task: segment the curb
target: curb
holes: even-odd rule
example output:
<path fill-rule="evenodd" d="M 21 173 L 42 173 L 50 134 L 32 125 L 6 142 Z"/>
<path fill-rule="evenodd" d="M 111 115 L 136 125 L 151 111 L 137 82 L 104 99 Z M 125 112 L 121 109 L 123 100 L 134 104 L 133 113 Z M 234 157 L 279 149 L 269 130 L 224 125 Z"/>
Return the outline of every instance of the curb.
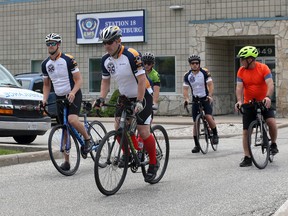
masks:
<path fill-rule="evenodd" d="M 288 200 L 272 215 L 275 216 L 287 216 L 288 212 Z"/>

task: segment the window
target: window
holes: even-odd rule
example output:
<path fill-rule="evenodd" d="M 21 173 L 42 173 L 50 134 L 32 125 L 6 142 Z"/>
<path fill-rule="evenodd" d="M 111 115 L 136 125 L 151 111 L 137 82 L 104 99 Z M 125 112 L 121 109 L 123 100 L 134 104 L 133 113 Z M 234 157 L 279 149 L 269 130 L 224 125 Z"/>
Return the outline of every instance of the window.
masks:
<path fill-rule="evenodd" d="M 41 64 L 43 60 L 31 60 L 31 72 L 42 72 L 41 65 Z"/>
<path fill-rule="evenodd" d="M 173 56 L 166 56 L 164 57 L 156 57 L 155 59 L 156 63 L 154 67 L 158 72 L 160 76 L 161 84 L 160 88 L 160 92 L 175 92 L 175 57 Z"/>
<path fill-rule="evenodd" d="M 97 59 L 90 59 L 89 62 L 89 92 L 100 92 L 101 81 L 102 77 L 101 66 L 101 58 Z"/>
<path fill-rule="evenodd" d="M 164 57 L 156 57 L 156 63 L 154 67 L 158 72 L 160 76 L 161 84 L 160 92 L 175 92 L 175 57 L 173 56 L 166 56 Z M 100 88 L 102 76 L 101 67 L 101 58 L 96 58 L 98 59 L 90 59 L 89 62 L 89 92 L 100 92 Z"/>

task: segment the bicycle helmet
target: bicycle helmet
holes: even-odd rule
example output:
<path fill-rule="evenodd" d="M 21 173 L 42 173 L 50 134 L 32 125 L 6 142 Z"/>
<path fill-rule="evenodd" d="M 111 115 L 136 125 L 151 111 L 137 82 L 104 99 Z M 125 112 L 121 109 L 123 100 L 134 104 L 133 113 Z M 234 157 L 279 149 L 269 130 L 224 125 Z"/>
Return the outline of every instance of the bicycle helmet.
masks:
<path fill-rule="evenodd" d="M 155 61 L 155 57 L 153 53 L 147 52 L 143 54 L 142 59 L 143 62 L 153 62 L 154 65 Z"/>
<path fill-rule="evenodd" d="M 196 61 L 195 60 L 199 62 L 200 65 L 201 60 L 200 56 L 196 55 L 192 54 L 194 55 L 189 56 L 188 61 L 190 64 L 192 61 Z"/>
<path fill-rule="evenodd" d="M 100 32 L 99 40 L 104 41 L 104 42 L 114 40 L 120 38 L 122 35 L 122 30 L 117 26 L 109 26 L 105 28 Z"/>
<path fill-rule="evenodd" d="M 55 33 L 51 33 L 47 35 L 45 39 L 45 42 L 52 41 L 61 42 L 62 40 L 61 36 L 59 34 Z"/>
<path fill-rule="evenodd" d="M 259 54 L 257 48 L 253 46 L 246 46 L 241 49 L 240 50 L 237 56 L 239 58 L 246 58 L 251 57 L 256 58 L 258 55 Z"/>

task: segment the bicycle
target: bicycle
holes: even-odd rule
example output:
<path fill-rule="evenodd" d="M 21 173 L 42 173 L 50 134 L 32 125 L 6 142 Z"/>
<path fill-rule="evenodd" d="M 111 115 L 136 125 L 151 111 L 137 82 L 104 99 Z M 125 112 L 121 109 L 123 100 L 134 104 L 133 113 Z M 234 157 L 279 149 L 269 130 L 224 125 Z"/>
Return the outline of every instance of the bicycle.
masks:
<path fill-rule="evenodd" d="M 270 151 L 271 139 L 269 134 L 269 130 L 268 126 L 263 117 L 262 112 L 266 109 L 265 104 L 261 101 L 256 101 L 254 98 L 253 100 L 249 102 L 248 106 L 252 106 L 256 111 L 256 120 L 252 121 L 249 125 L 248 130 L 248 143 L 249 151 L 253 164 L 259 169 L 263 169 L 267 166 L 268 162 L 268 161 L 273 162 L 274 156 L 274 154 L 271 154 Z M 244 114 L 243 107 L 242 105 L 242 107 L 238 107 L 238 111 L 239 110 L 241 114 Z"/>
<path fill-rule="evenodd" d="M 204 154 L 208 153 L 209 143 L 214 151 L 217 151 L 218 147 L 218 144 L 214 144 L 212 141 L 213 133 L 206 119 L 204 109 L 201 101 L 199 97 L 195 97 L 194 101 L 191 103 L 186 104 L 193 105 L 191 104 L 196 103 L 197 104 L 199 108 L 199 112 L 196 117 L 194 124 L 194 126 L 196 129 L 196 136 L 198 140 L 200 151 Z M 186 109 L 189 114 L 189 110 L 187 106 L 185 106 Z"/>
<path fill-rule="evenodd" d="M 134 107 L 132 103 L 119 101 L 116 105 L 109 104 L 105 104 L 102 106 L 116 107 L 116 110 L 121 110 L 120 126 L 118 130 L 113 130 L 107 133 L 101 141 L 96 154 L 94 169 L 94 174 L 96 185 L 101 193 L 108 196 L 116 193 L 121 187 L 124 182 L 129 166 L 133 173 L 136 173 L 140 166 L 142 173 L 145 178 L 149 163 L 149 157 L 144 148 L 136 150 L 130 134 L 137 134 L 136 128 L 138 115 L 133 113 Z M 156 156 L 159 163 L 159 168 L 155 179 L 148 183 L 152 184 L 158 183 L 164 175 L 168 164 L 170 147 L 168 135 L 163 126 L 159 125 L 150 126 L 150 129 L 155 139 L 156 145 Z M 127 155 L 126 157 L 122 157 L 123 155 Z M 121 158 L 125 160 L 121 162 Z"/>
<path fill-rule="evenodd" d="M 80 161 L 80 156 L 79 143 L 82 148 L 85 143 L 83 136 L 68 122 L 68 110 L 69 102 L 66 98 L 64 99 L 57 99 L 55 103 L 64 108 L 63 109 L 63 124 L 59 124 L 52 127 L 48 140 L 48 145 L 49 155 L 52 162 L 56 169 L 62 174 L 66 176 L 70 176 L 76 173 L 79 167 Z M 83 117 L 84 121 L 84 125 L 86 130 L 90 136 L 94 144 L 90 153 L 92 159 L 95 160 L 96 153 L 100 142 L 103 138 L 107 132 L 106 129 L 102 123 L 96 120 L 88 123 L 87 117 L 87 113 L 92 110 L 92 106 L 90 102 L 82 101 L 84 113 L 80 114 L 79 117 Z M 69 170 L 64 170 L 60 167 L 62 162 L 68 160 L 69 158 L 70 168 Z M 44 107 L 44 111 L 49 115 L 49 113 L 45 108 L 53 103 L 49 103 Z"/>

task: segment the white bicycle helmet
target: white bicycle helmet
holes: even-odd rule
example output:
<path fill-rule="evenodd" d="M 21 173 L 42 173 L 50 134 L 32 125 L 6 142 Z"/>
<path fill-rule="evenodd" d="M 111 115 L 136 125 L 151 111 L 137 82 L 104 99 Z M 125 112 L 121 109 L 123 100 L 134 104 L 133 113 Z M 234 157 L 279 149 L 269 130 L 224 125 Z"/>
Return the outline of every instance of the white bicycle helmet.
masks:
<path fill-rule="evenodd" d="M 147 52 L 143 54 L 142 59 L 143 62 L 151 62 L 155 63 L 155 57 L 153 53 Z"/>
<path fill-rule="evenodd" d="M 122 30 L 117 26 L 109 26 L 105 28 L 100 32 L 99 40 L 104 41 L 104 42 L 114 40 L 120 38 L 122 35 Z"/>
<path fill-rule="evenodd" d="M 62 40 L 61 36 L 59 34 L 55 33 L 51 33 L 47 35 L 45 39 L 45 42 L 52 41 L 61 42 Z"/>

